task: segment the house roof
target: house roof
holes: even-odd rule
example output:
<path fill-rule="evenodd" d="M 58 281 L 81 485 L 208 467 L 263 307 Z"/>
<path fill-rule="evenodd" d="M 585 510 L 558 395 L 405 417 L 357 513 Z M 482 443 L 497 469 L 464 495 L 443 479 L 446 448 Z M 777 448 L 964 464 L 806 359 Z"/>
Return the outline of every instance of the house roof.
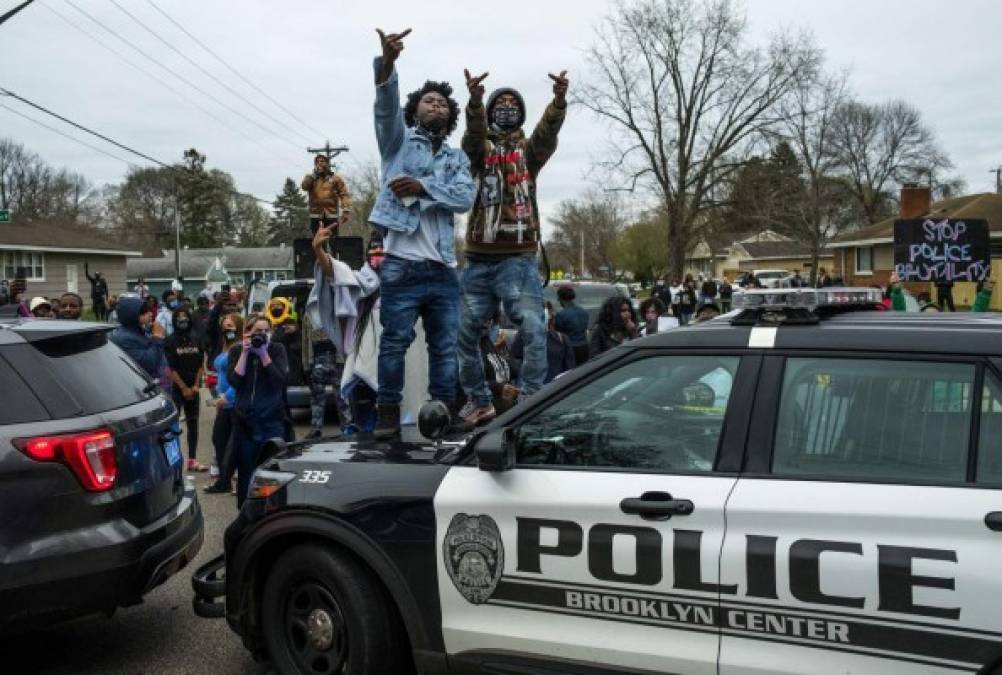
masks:
<path fill-rule="evenodd" d="M 940 201 L 932 204 L 928 212 L 918 217 L 927 217 L 961 219 L 986 219 L 994 236 L 1002 236 L 1002 194 L 992 193 L 978 193 Z M 835 248 L 862 245 L 893 243 L 894 223 L 900 217 L 896 216 L 845 234 L 835 240 L 831 245 Z"/>
<path fill-rule="evenodd" d="M 175 279 L 175 269 L 174 256 L 170 255 L 159 258 L 131 258 L 127 260 L 127 267 L 126 274 L 128 281 L 143 277 L 146 281 L 171 280 Z M 197 255 L 191 255 L 190 251 L 183 251 L 181 257 L 181 275 L 186 280 L 205 280 L 216 260 L 217 256 Z"/>
<path fill-rule="evenodd" d="M 0 224 L 0 249 L 35 250 L 68 253 L 85 253 L 89 255 L 140 256 L 141 252 L 101 234 L 90 228 L 75 227 L 43 221 L 35 221 L 24 223 L 16 222 Z"/>
<path fill-rule="evenodd" d="M 270 247 L 227 247 L 217 248 L 187 249 L 182 253 L 186 255 L 199 256 L 218 256 L 228 271 L 235 272 L 242 270 L 293 270 L 293 250 L 291 246 L 272 246 Z M 165 255 L 172 256 L 171 252 L 165 251 Z"/>
<path fill-rule="evenodd" d="M 781 241 L 761 241 L 755 242 L 747 241 L 736 244 L 746 251 L 751 259 L 774 259 L 810 257 L 811 253 L 809 245 L 801 242 L 789 240 Z M 820 252 L 822 256 L 831 254 L 830 250 L 825 249 Z"/>

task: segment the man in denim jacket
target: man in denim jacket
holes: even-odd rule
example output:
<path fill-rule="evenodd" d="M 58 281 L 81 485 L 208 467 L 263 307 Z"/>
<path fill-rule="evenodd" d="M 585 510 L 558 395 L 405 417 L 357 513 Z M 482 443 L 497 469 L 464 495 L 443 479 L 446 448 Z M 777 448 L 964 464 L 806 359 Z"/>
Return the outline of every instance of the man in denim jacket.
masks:
<path fill-rule="evenodd" d="M 387 439 L 399 433 L 405 354 L 415 336 L 414 327 L 419 316 L 422 320 L 429 352 L 429 396 L 453 406 L 457 391 L 456 345 L 458 330 L 459 281 L 456 271 L 454 217 L 471 209 L 476 194 L 466 154 L 445 144 L 445 139 L 456 127 L 460 107 L 451 97 L 452 89 L 447 83 L 426 82 L 421 89 L 411 93 L 403 110 L 400 105 L 398 78 L 394 65 L 410 30 L 388 35 L 377 29 L 382 43 L 382 55 L 374 61 L 376 87 L 375 126 L 382 164 L 382 187 L 368 221 L 383 232 L 386 256 L 380 271 L 382 332 L 378 361 L 378 415 L 374 436 Z"/>

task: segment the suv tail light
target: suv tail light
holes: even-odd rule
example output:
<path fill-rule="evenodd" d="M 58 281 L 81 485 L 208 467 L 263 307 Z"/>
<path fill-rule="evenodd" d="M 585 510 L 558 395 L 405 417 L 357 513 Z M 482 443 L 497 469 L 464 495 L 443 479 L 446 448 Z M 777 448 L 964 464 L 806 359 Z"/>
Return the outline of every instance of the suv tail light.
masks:
<path fill-rule="evenodd" d="M 112 433 L 106 429 L 86 432 L 55 436 L 45 436 L 19 440 L 14 443 L 21 451 L 33 460 L 44 462 L 59 462 L 69 467 L 85 489 L 92 492 L 102 492 L 112 489 L 117 475 L 117 465 L 116 448 Z"/>

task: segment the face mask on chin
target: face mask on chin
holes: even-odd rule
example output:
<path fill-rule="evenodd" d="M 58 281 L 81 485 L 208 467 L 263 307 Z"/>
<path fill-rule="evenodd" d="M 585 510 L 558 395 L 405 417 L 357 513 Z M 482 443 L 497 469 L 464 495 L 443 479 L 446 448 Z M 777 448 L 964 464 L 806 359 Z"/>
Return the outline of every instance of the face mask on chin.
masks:
<path fill-rule="evenodd" d="M 185 332 L 190 329 L 190 321 L 186 320 L 181 320 L 176 322 L 176 328 L 178 331 Z"/>

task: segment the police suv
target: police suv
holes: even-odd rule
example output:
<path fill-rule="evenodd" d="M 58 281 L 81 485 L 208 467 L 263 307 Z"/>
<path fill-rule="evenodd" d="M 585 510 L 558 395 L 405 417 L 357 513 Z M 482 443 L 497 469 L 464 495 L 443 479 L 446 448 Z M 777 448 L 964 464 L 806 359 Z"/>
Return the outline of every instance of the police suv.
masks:
<path fill-rule="evenodd" d="M 856 311 L 875 308 L 880 292 L 862 289 L 749 291 L 735 296 L 736 311 L 715 320 L 627 343 L 561 378 L 464 442 L 276 444 L 253 478 L 250 498 L 226 535 L 225 554 L 195 573 L 195 609 L 201 616 L 224 616 L 248 648 L 284 673 L 923 673 L 992 671 L 1002 656 L 1002 318 L 991 315 Z"/>

